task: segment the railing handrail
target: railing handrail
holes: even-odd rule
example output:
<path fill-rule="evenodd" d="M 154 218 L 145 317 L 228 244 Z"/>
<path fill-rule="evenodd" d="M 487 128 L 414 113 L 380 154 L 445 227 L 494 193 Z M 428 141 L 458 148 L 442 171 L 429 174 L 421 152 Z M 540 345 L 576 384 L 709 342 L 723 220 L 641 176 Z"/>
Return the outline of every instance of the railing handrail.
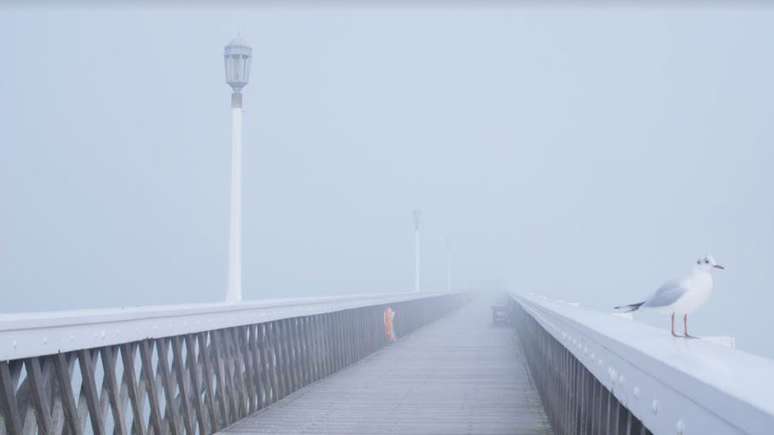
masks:
<path fill-rule="evenodd" d="M 325 313 L 374 305 L 387 304 L 439 296 L 450 293 L 444 292 L 400 293 L 390 293 L 260 300 L 235 304 L 225 303 L 212 303 L 150 306 L 9 314 L 0 314 L 0 361 L 26 358 L 125 343 L 151 338 L 160 338 L 265 322 L 287 318 Z"/>
<path fill-rule="evenodd" d="M 532 295 L 513 294 L 515 300 L 559 342 L 566 348 L 635 415 L 654 433 L 682 433 L 689 428 L 691 433 L 709 430 L 714 434 L 735 433 L 769 433 L 774 425 L 774 403 L 771 399 L 774 388 L 774 361 L 751 354 L 704 341 L 672 337 L 669 332 L 613 315 L 581 308 L 575 305 L 551 300 Z"/>

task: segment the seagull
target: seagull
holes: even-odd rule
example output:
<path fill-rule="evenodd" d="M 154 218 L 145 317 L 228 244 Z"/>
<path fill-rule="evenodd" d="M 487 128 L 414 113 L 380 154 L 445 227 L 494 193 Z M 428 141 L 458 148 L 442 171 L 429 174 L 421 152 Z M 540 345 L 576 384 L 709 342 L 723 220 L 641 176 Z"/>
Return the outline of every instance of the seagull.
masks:
<path fill-rule="evenodd" d="M 667 281 L 647 299 L 638 303 L 614 307 L 614 309 L 623 312 L 632 312 L 644 308 L 653 308 L 663 313 L 671 313 L 671 332 L 673 336 L 678 337 L 675 331 L 675 316 L 682 316 L 684 323 L 684 338 L 696 338 L 688 334 L 687 317 L 706 302 L 711 295 L 713 288 L 713 278 L 712 273 L 713 269 L 725 270 L 724 266 L 718 264 L 712 256 L 706 256 L 697 260 L 691 272 L 682 278 Z"/>

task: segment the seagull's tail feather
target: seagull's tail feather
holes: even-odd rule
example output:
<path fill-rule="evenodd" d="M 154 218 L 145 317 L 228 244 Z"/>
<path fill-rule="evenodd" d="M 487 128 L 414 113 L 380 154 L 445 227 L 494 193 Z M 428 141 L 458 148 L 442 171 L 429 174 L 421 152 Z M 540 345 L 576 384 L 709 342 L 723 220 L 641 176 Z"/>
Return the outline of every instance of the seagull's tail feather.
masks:
<path fill-rule="evenodd" d="M 646 302 L 644 301 L 642 302 L 627 305 L 619 306 L 614 307 L 614 309 L 622 312 L 631 312 L 636 311 Z"/>

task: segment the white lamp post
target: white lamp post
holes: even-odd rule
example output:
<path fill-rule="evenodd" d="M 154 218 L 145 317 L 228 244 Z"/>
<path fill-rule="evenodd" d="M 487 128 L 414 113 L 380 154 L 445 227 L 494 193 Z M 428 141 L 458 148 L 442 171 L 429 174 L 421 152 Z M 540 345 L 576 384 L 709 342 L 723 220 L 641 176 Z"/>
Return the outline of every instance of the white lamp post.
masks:
<path fill-rule="evenodd" d="M 238 36 L 225 47 L 224 54 L 226 82 L 230 85 L 233 91 L 231 99 L 232 119 L 232 165 L 231 172 L 229 246 L 228 279 L 228 287 L 226 293 L 226 302 L 236 303 L 242 301 L 241 270 L 241 177 L 242 165 L 241 161 L 242 147 L 242 88 L 248 83 L 252 50 Z"/>
<path fill-rule="evenodd" d="M 415 235 L 415 291 L 420 293 L 421 289 L 421 256 L 420 235 L 421 213 L 420 209 L 415 209 L 413 212 Z"/>

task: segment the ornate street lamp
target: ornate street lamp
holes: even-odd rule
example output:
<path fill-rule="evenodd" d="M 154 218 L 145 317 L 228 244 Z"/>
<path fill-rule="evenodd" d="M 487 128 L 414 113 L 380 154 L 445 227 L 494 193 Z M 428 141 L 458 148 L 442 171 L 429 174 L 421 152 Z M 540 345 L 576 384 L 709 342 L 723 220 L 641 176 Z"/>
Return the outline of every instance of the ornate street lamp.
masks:
<path fill-rule="evenodd" d="M 226 301 L 234 303 L 242 301 L 241 270 L 241 177 L 242 165 L 241 161 L 242 145 L 242 124 L 243 108 L 241 91 L 248 84 L 252 50 L 241 38 L 237 37 L 226 46 L 224 52 L 225 71 L 226 81 L 233 91 L 231 100 L 232 118 L 232 162 L 230 200 L 231 208 L 230 213 L 228 283 L 226 294 Z"/>

